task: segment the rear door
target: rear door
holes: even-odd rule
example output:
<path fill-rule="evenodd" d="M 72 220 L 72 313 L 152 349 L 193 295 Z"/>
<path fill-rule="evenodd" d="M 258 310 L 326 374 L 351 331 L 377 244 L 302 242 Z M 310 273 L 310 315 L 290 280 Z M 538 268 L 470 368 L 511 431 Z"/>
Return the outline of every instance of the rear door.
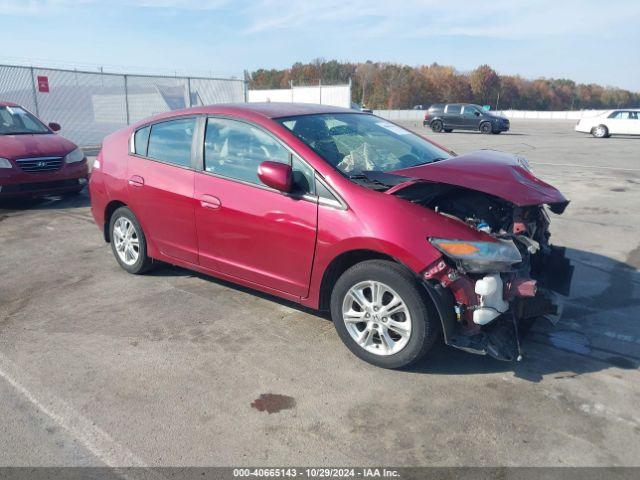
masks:
<path fill-rule="evenodd" d="M 630 112 L 618 110 L 613 112 L 610 114 L 606 124 L 610 134 L 625 134 L 629 133 L 629 122 Z"/>
<path fill-rule="evenodd" d="M 448 104 L 445 109 L 445 123 L 447 127 L 459 129 L 460 128 L 464 128 L 464 125 L 462 121 L 462 106 L 459 104 Z"/>
<path fill-rule="evenodd" d="M 314 171 L 294 155 L 270 133 L 255 125 L 240 120 L 210 117 L 206 126 L 203 168 L 195 177 L 196 221 L 199 243 L 199 261 L 201 265 L 237 278 L 298 297 L 307 297 L 316 240 L 318 201 L 314 194 Z M 258 165 L 267 160 L 293 164 L 295 190 L 290 194 L 284 194 L 261 183 L 257 176 Z"/>
<path fill-rule="evenodd" d="M 128 186 L 130 207 L 139 219 L 147 236 L 159 249 L 163 254 L 192 263 L 197 264 L 198 254 L 194 214 L 194 189 L 195 173 L 192 165 L 195 157 L 194 133 L 196 129 L 197 117 L 182 117 L 175 119 L 164 121 L 139 129 L 134 136 L 133 153 L 129 156 L 128 169 Z"/>
<path fill-rule="evenodd" d="M 640 135 L 640 111 L 632 111 L 631 113 L 630 111 L 630 116 L 628 132 L 630 134 L 636 135 Z"/>

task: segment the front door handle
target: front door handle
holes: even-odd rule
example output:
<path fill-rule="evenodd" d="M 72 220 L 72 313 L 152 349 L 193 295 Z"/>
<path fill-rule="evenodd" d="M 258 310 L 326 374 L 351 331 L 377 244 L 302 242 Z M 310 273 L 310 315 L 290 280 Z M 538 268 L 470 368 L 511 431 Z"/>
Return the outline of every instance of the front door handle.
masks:
<path fill-rule="evenodd" d="M 221 203 L 220 199 L 214 196 L 210 195 L 202 195 L 200 199 L 200 203 L 203 208 L 210 209 L 218 209 L 221 207 Z"/>
<path fill-rule="evenodd" d="M 137 175 L 133 175 L 128 181 L 128 185 L 135 187 L 140 187 L 144 186 L 144 181 L 143 177 Z"/>

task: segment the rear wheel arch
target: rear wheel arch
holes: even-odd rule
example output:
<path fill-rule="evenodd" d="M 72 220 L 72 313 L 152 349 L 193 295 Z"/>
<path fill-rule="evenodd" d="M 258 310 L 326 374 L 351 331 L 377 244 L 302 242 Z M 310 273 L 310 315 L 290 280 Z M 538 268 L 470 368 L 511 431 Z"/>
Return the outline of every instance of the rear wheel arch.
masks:
<path fill-rule="evenodd" d="M 109 227 L 112 215 L 118 208 L 127 206 L 125 203 L 117 200 L 114 200 L 107 204 L 105 208 L 104 221 L 103 230 L 103 234 L 105 242 L 110 243 L 110 236 Z"/>

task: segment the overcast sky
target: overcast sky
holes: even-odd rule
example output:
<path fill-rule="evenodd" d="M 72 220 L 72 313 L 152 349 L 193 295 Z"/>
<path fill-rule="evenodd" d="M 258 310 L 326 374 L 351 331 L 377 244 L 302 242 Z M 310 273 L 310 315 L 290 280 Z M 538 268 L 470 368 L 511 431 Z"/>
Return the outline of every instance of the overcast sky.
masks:
<path fill-rule="evenodd" d="M 580 82 L 594 82 L 640 91 L 640 0 L 579 1 L 575 0 L 406 1 L 396 0 L 261 0 L 257 1 L 231 0 L 0 0 L 1 63 L 30 61 L 39 65 L 75 65 L 79 68 L 103 64 L 107 70 L 152 70 L 239 75 L 246 69 L 287 67 L 296 61 L 306 62 L 318 57 L 348 61 L 389 61 L 414 65 L 438 62 L 466 71 L 486 62 L 502 74 L 520 74 L 528 79 L 542 76 L 570 78 Z"/>

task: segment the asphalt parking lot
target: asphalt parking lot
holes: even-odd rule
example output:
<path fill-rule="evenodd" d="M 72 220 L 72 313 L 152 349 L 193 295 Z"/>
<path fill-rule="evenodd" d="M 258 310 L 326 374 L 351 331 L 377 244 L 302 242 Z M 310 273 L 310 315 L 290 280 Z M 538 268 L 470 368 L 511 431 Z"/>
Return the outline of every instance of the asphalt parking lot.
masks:
<path fill-rule="evenodd" d="M 177 268 L 165 266 L 146 276 L 130 276 L 119 268 L 90 216 L 87 193 L 73 199 L 0 203 L 0 393 L 0 465 L 219 465 L 353 465 L 459 465 L 640 466 L 640 188 L 640 138 L 597 139 L 573 132 L 573 122 L 512 121 L 512 132 L 499 135 L 468 133 L 434 134 L 415 123 L 407 125 L 460 153 L 486 147 L 520 153 L 528 158 L 536 175 L 560 188 L 572 201 L 564 215 L 552 217 L 552 241 L 566 247 L 576 266 L 572 293 L 565 306 L 565 316 L 555 328 L 538 322 L 523 343 L 527 356 L 518 364 L 505 363 L 440 346 L 410 371 L 385 371 L 359 361 L 342 345 L 329 320 L 281 301 Z"/>

